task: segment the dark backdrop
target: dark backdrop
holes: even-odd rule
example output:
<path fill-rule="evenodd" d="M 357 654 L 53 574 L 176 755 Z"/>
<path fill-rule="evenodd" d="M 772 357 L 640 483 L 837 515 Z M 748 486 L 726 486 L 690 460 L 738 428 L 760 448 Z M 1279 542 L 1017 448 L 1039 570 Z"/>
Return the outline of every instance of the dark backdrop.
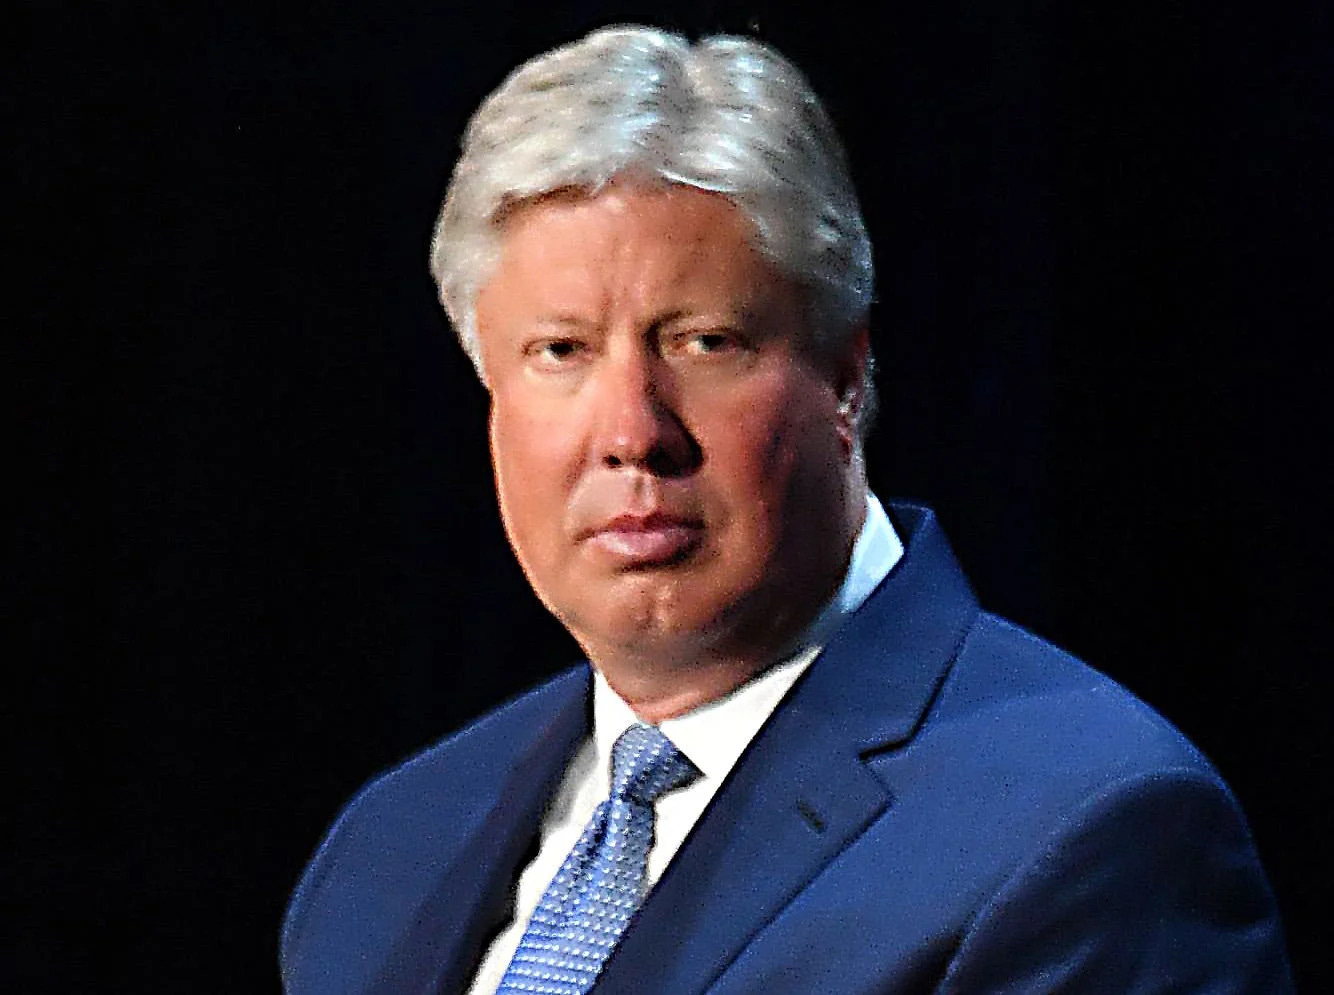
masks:
<path fill-rule="evenodd" d="M 274 942 L 286 894 L 330 817 L 365 778 L 578 655 L 528 592 L 499 530 L 484 442 L 485 399 L 435 305 L 425 261 L 429 231 L 467 112 L 520 59 L 610 20 L 646 19 L 691 31 L 755 30 L 805 66 L 846 136 L 878 254 L 879 298 L 874 317 L 884 411 L 869 453 L 876 489 L 934 503 L 986 603 L 1079 653 L 1157 706 L 1201 745 L 1237 789 L 1278 893 L 1304 989 L 1334 990 L 1326 946 L 1330 785 L 1327 501 L 1331 176 L 1334 159 L 1334 52 L 1327 5 L 948 0 L 863 11 L 849 2 L 824 2 L 797 16 L 776 3 L 572 4 L 564 12 L 503 0 L 475 9 L 415 0 L 381 5 L 327 1 L 248 10 L 241 4 L 21 5 L 8 19 L 22 47 L 9 95 L 21 118 L 11 135 L 9 354 L 20 439 L 11 451 L 16 551 L 4 601 L 18 634 L 6 728 L 17 733 L 3 809 L 19 843 L 5 873 L 7 991 L 261 991 L 275 989 Z"/>

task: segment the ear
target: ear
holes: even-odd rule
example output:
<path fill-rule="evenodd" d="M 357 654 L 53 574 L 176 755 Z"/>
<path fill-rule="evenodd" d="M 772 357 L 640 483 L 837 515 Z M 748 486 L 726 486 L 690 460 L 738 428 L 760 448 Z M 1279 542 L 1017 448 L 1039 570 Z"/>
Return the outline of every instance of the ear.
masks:
<path fill-rule="evenodd" d="M 856 450 L 859 418 L 865 402 L 866 374 L 870 360 L 869 329 L 862 324 L 849 338 L 835 356 L 834 374 L 834 387 L 838 400 L 836 429 L 849 457 Z"/>

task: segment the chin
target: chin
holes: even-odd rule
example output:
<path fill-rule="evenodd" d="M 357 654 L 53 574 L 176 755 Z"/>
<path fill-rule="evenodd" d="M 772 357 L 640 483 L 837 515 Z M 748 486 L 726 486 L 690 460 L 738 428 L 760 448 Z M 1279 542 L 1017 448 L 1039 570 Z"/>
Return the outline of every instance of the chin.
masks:
<path fill-rule="evenodd" d="M 610 595 L 586 611 L 573 610 L 557 614 L 591 658 L 613 656 L 624 659 L 630 658 L 665 664 L 687 662 L 704 654 L 719 640 L 717 613 L 691 610 L 675 605 L 665 606 L 649 598 L 620 598 Z"/>
<path fill-rule="evenodd" d="M 774 619 L 759 619 L 753 605 L 746 611 L 739 602 L 725 601 L 721 608 L 714 598 L 705 603 L 664 605 L 650 601 L 608 600 L 600 604 L 596 611 L 577 617 L 567 617 L 567 625 L 591 658 L 635 660 L 662 666 L 679 666 L 705 662 L 715 658 L 751 658 L 764 644 Z"/>

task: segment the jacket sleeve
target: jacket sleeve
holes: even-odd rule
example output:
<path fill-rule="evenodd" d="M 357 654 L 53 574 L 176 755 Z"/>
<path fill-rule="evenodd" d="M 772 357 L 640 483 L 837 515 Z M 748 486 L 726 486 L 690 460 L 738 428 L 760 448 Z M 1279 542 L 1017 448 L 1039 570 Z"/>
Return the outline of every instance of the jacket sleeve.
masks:
<path fill-rule="evenodd" d="M 1208 772 L 1195 768 L 1159 772 L 1119 783 L 1102 792 L 1066 820 L 1003 885 L 970 924 L 937 991 L 941 995 L 1072 992 L 1147 993 L 1290 993 L 1292 988 L 1277 911 L 1240 810 L 1224 785 Z"/>

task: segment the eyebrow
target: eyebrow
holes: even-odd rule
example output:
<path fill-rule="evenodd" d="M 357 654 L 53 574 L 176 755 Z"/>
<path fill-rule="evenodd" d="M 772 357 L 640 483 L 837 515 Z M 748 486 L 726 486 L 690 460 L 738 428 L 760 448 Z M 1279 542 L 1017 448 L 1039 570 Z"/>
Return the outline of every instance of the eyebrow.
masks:
<path fill-rule="evenodd" d="M 534 320 L 535 325 L 552 326 L 563 328 L 584 329 L 595 329 L 600 327 L 600 323 L 594 320 L 589 320 L 572 314 L 556 313 L 537 316 Z"/>
<path fill-rule="evenodd" d="M 704 309 L 678 308 L 658 315 L 649 322 L 645 330 L 650 334 L 662 331 L 682 323 L 695 323 L 712 328 L 738 328 L 747 324 L 751 316 L 748 309 Z M 599 320 L 582 317 L 578 314 L 558 311 L 536 316 L 532 321 L 533 326 L 553 329 L 585 332 L 602 330 L 602 324 Z"/>

